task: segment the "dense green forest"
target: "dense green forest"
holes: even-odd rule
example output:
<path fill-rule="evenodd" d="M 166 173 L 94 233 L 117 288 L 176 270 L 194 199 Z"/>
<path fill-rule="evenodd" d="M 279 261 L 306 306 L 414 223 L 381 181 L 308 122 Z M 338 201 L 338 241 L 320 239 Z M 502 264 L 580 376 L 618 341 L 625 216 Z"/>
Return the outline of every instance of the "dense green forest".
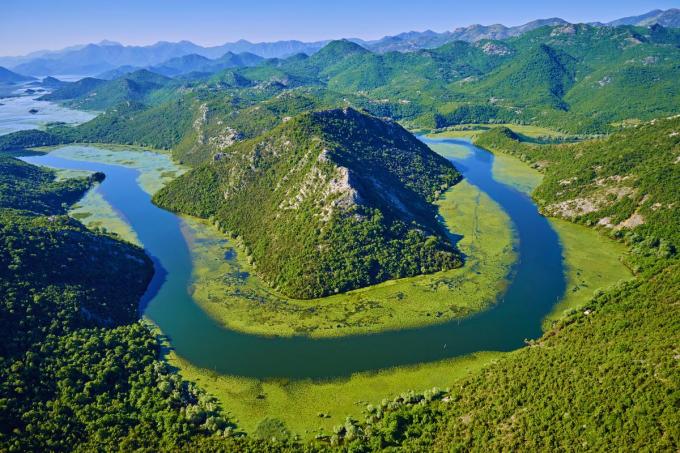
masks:
<path fill-rule="evenodd" d="M 155 195 L 154 201 L 164 208 L 207 218 L 241 242 L 249 259 L 267 282 L 287 295 L 302 298 L 319 297 L 387 280 L 453 268 L 461 265 L 461 259 L 436 219 L 436 209 L 431 203 L 461 177 L 451 164 L 433 152 L 400 126 L 350 109 L 337 109 L 299 115 L 261 137 L 234 145 L 227 153 L 215 155 L 215 159 L 178 178 Z"/>
<path fill-rule="evenodd" d="M 100 449 L 174 448 L 193 435 L 233 429 L 232 425 L 220 415 L 216 403 L 193 385 L 184 381 L 160 359 L 160 344 L 154 333 L 139 320 L 138 305 L 154 270 L 151 261 L 141 249 L 103 233 L 89 230 L 66 214 L 66 208 L 78 199 L 88 187 L 104 175 L 94 174 L 91 178 L 57 181 L 53 172 L 24 163 L 14 158 L 0 156 L 0 448 L 4 451 L 90 451 Z"/>

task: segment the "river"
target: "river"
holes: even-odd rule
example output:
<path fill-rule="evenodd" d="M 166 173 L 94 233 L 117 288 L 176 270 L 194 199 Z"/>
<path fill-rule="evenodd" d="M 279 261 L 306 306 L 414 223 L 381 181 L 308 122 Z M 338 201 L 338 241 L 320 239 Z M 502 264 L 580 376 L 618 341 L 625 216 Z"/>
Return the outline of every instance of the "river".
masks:
<path fill-rule="evenodd" d="M 427 143 L 468 148 L 468 156 L 451 159 L 468 181 L 486 193 L 505 210 L 513 222 L 517 237 L 517 259 L 510 284 L 501 300 L 489 309 L 466 318 L 420 328 L 335 338 L 315 339 L 304 337 L 267 337 L 238 332 L 220 325 L 203 311 L 189 295 L 188 289 L 192 282 L 192 262 L 189 248 L 181 230 L 182 218 L 151 204 L 150 195 L 139 186 L 139 171 L 128 167 L 67 159 L 49 154 L 24 158 L 27 162 L 50 167 L 104 172 L 107 177 L 97 190 L 127 220 L 155 264 L 156 273 L 142 304 L 143 313 L 160 328 L 178 355 L 195 365 L 218 373 L 259 378 L 322 379 L 348 376 L 357 372 L 432 361 L 459 356 L 479 351 L 508 351 L 522 347 L 527 339 L 541 336 L 541 322 L 565 292 L 565 281 L 561 246 L 556 233 L 527 195 L 492 178 L 494 155 L 465 141 L 448 139 L 436 140 L 420 138 Z"/>

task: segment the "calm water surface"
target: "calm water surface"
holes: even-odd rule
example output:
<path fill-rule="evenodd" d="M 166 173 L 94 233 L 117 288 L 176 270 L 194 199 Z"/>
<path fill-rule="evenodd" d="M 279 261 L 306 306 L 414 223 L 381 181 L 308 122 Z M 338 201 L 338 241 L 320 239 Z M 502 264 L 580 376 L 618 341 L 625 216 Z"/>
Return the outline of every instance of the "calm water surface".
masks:
<path fill-rule="evenodd" d="M 46 93 L 40 93 L 36 95 L 12 97 L 8 98 L 0 98 L 0 119 L 0 135 L 21 130 L 26 130 L 40 128 L 51 122 L 62 122 L 72 124 L 76 124 L 88 121 L 96 115 L 92 113 L 75 110 L 60 106 L 54 103 L 45 101 L 38 101 L 36 98 Z M 28 113 L 31 109 L 39 110 L 36 114 Z"/>

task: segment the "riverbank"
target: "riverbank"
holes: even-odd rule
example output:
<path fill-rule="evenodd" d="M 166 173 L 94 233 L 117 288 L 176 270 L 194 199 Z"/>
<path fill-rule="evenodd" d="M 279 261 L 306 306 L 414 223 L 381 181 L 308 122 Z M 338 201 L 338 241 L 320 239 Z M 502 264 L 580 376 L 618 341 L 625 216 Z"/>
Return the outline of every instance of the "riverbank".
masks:
<path fill-rule="evenodd" d="M 390 368 L 374 372 L 357 373 L 348 378 L 319 381 L 308 380 L 296 381 L 282 379 L 274 380 L 261 380 L 220 374 L 197 367 L 171 352 L 166 357 L 171 365 L 176 366 L 184 378 L 197 383 L 200 387 L 220 401 L 223 407 L 242 429 L 251 435 L 258 435 L 258 428 L 276 419 L 292 435 L 297 435 L 304 439 L 310 439 L 319 434 L 332 434 L 334 426 L 344 423 L 346 417 L 350 416 L 358 420 L 363 420 L 367 404 L 378 406 L 383 399 L 392 399 L 409 390 L 422 391 L 437 387 L 444 390 L 507 354 L 495 352 L 480 352 L 462 357 L 410 366 Z"/>
<path fill-rule="evenodd" d="M 467 258 L 464 268 L 396 280 L 320 299 L 306 300 L 289 299 L 277 294 L 252 273 L 249 265 L 222 234 L 206 222 L 185 218 L 185 236 L 189 242 L 193 263 L 191 297 L 221 325 L 245 333 L 272 336 L 304 335 L 314 338 L 323 338 L 383 332 L 443 323 L 484 309 L 495 302 L 506 286 L 506 279 L 515 260 L 512 229 L 509 218 L 498 205 L 477 188 L 464 181 L 446 192 L 437 203 L 442 221 L 454 237 L 459 238 L 458 246 Z"/>
<path fill-rule="evenodd" d="M 461 358 L 436 361 L 419 365 L 391 368 L 386 371 L 357 373 L 348 378 L 317 381 L 312 380 L 266 379 L 246 378 L 217 373 L 191 364 L 173 354 L 169 358 L 172 364 L 178 366 L 185 377 L 194 380 L 220 399 L 222 403 L 239 421 L 239 425 L 250 432 L 255 432 L 262 421 L 276 419 L 283 421 L 290 431 L 310 438 L 318 432 L 314 429 L 303 431 L 310 426 L 323 428 L 327 432 L 334 425 L 341 423 L 347 413 L 359 417 L 366 404 L 379 402 L 382 398 L 391 398 L 408 389 L 421 391 L 433 386 L 444 387 L 454 385 L 457 380 L 474 372 L 504 354 L 496 353 L 489 355 L 476 353 Z M 590 231 L 595 236 L 587 237 L 585 228 L 577 227 L 573 239 L 559 237 L 565 249 L 566 267 L 569 271 L 568 282 L 572 281 L 572 273 L 590 284 L 580 285 L 579 300 L 587 300 L 587 294 L 596 282 L 590 273 L 603 267 L 595 261 L 589 267 L 587 256 L 568 252 L 575 245 L 606 261 L 608 255 L 593 252 L 603 245 L 595 240 L 597 233 Z M 527 178 L 521 185 L 518 176 L 523 172 L 513 171 L 503 171 L 497 174 L 494 166 L 494 176 L 503 175 L 508 184 L 528 187 Z M 463 213 L 455 203 L 451 207 L 455 212 L 448 215 L 442 212 L 443 216 L 460 217 Z M 133 156 L 117 155 L 117 150 L 109 158 L 124 162 Z M 463 147 L 450 147 L 449 153 L 470 153 Z M 607 273 L 599 275 L 599 283 L 605 284 L 612 276 Z M 157 165 L 146 165 L 147 170 L 153 168 L 159 179 L 161 171 Z M 212 255 L 212 259 L 221 262 L 227 261 L 224 256 Z M 191 245 L 201 247 L 201 236 L 194 236 L 197 240 Z M 468 192 L 474 193 L 472 185 L 466 183 Z M 331 414 L 330 418 L 320 417 L 318 413 Z M 302 415 L 296 416 L 291 407 L 295 408 Z M 462 216 L 471 220 L 480 216 Z M 510 160 L 504 168 L 512 168 Z M 227 244 L 222 236 L 223 247 Z"/>
<path fill-rule="evenodd" d="M 632 274 L 622 261 L 628 252 L 625 245 L 612 240 L 593 229 L 556 218 L 548 218 L 551 224 L 558 234 L 563 250 L 563 256 L 567 281 L 567 288 L 563 298 L 554 306 L 553 311 L 544 319 L 544 329 L 548 329 L 551 325 L 570 313 L 586 305 L 593 296 L 594 292 L 633 278 Z M 495 179 L 511 186 L 518 190 L 530 195 L 543 180 L 543 174 L 517 158 L 501 152 L 494 152 L 494 160 L 493 175 Z M 444 148 L 435 146 L 433 148 L 446 157 L 458 155 L 463 151 L 454 147 Z M 432 137 L 447 137 L 446 133 L 441 134 L 433 134 Z M 475 137 L 468 135 L 463 139 L 473 141 Z M 525 134 L 533 131 L 524 129 Z M 519 126 L 512 125 L 513 129 Z"/>

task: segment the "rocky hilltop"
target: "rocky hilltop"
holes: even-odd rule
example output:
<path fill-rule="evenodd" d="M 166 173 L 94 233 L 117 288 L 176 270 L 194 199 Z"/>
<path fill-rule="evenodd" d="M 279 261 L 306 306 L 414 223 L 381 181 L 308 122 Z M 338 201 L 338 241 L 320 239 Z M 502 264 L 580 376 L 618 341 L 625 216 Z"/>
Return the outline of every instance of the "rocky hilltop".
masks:
<path fill-rule="evenodd" d="M 461 265 L 461 257 L 436 219 L 436 209 L 432 203 L 442 192 L 459 180 L 460 175 L 448 161 L 433 152 L 398 124 L 381 120 L 350 108 L 304 113 L 256 138 L 235 144 L 215 154 L 213 159 L 176 180 L 156 195 L 154 201 L 166 208 L 213 219 L 220 228 L 236 237 L 260 275 L 272 286 L 288 296 L 303 298 L 319 297 L 397 278 L 449 269 Z"/>

